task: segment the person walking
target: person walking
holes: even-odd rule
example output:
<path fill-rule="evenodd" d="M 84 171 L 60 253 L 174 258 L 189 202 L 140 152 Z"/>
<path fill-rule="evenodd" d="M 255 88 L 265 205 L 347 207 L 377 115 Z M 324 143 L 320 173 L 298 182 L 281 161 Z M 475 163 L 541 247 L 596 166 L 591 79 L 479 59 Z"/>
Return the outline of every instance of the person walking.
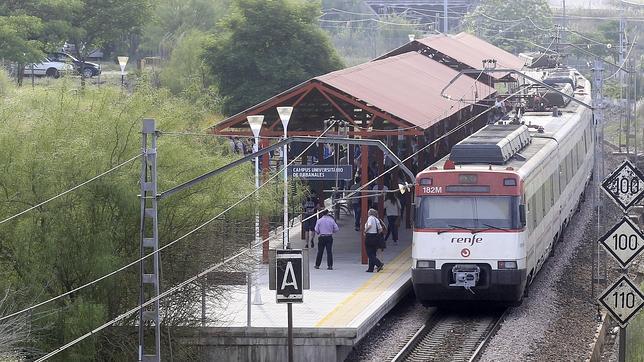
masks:
<path fill-rule="evenodd" d="M 318 207 L 319 203 L 319 199 L 313 190 L 310 195 L 306 198 L 302 205 L 303 213 L 302 212 L 303 227 L 305 239 L 305 247 L 308 248 L 310 243 L 312 249 L 314 246 L 315 232 L 314 234 L 317 218 L 316 214 Z"/>
<path fill-rule="evenodd" d="M 388 229 L 383 241 L 386 241 L 391 234 L 395 245 L 398 241 L 398 230 L 399 220 L 401 213 L 401 205 L 394 193 L 388 193 L 385 200 L 384 204 L 385 212 L 387 217 L 388 225 Z"/>
<path fill-rule="evenodd" d="M 319 269 L 322 259 L 325 248 L 326 249 L 327 257 L 327 270 L 333 270 L 333 256 L 332 254 L 333 234 L 339 231 L 339 228 L 333 217 L 330 215 L 327 209 L 321 211 L 321 216 L 315 226 L 315 231 L 318 235 L 318 248 L 315 265 L 315 269 Z"/>
<path fill-rule="evenodd" d="M 379 273 L 383 268 L 385 264 L 376 257 L 377 249 L 381 247 L 381 239 L 382 225 L 379 220 L 377 211 L 374 209 L 368 209 L 368 218 L 365 227 L 365 237 L 366 235 L 365 245 L 369 263 L 366 272 L 374 272 L 374 265 Z"/>
<path fill-rule="evenodd" d="M 361 200 L 360 195 L 362 194 L 358 191 L 351 196 L 351 202 L 353 207 L 355 223 L 354 221 L 354 227 L 355 231 L 360 231 L 361 207 Z M 350 190 L 355 191 L 359 189 L 361 185 L 360 186 L 361 179 L 360 177 L 356 177 L 354 185 L 351 186 Z"/>

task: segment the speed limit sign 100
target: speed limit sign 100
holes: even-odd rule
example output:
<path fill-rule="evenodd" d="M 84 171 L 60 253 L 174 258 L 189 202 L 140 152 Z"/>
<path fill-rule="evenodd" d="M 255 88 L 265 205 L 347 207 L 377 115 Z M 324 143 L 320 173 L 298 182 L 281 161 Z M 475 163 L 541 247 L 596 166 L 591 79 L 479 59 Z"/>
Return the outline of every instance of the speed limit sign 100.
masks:
<path fill-rule="evenodd" d="M 604 191 L 625 211 L 638 202 L 644 195 L 644 175 L 627 160 L 614 171 L 603 181 L 601 186 Z"/>
<path fill-rule="evenodd" d="M 606 249 L 618 262 L 622 268 L 626 268 L 632 261 L 644 248 L 644 236 L 640 230 L 626 217 L 625 217 L 609 230 L 605 235 L 601 237 L 599 241 Z"/>

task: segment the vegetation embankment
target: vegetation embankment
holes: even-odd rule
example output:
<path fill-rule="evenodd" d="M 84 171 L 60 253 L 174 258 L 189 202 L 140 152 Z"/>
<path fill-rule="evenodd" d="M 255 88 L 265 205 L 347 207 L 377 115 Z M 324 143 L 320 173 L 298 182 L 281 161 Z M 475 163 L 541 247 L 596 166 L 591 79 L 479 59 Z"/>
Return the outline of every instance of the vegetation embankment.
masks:
<path fill-rule="evenodd" d="M 209 136 L 194 137 L 170 134 L 176 132 L 203 131 L 204 119 L 210 115 L 195 108 L 192 104 L 165 91 L 141 85 L 129 95 L 117 87 L 86 87 L 82 92 L 67 80 L 54 81 L 49 87 L 17 87 L 3 82 L 0 75 L 0 166 L 0 221 L 81 183 L 141 153 L 140 135 L 142 118 L 156 118 L 158 129 L 169 133 L 159 138 L 158 151 L 159 191 L 164 190 L 225 164 L 238 157 L 232 153 L 228 140 Z M 0 307 L 3 315 L 69 291 L 135 260 L 139 255 L 140 202 L 138 197 L 141 166 L 137 159 L 82 187 L 21 216 L 0 224 L 0 289 L 10 296 Z M 0 329 L 19 338 L 15 343 L 0 343 L 0 357 L 14 353 L 30 359 L 64 344 L 138 304 L 138 267 L 134 266 L 99 283 L 34 310 L 20 318 L 0 322 Z M 161 285 L 166 289 L 190 277 L 248 244 L 254 233 L 252 222 L 256 202 L 251 198 L 209 225 L 161 253 Z M 251 164 L 230 171 L 160 202 L 159 229 L 161 245 L 167 244 L 215 216 L 255 187 Z M 111 328 L 90 338 L 62 355 L 65 360 L 97 359 L 130 360 L 135 359 L 134 329 Z M 195 324 L 201 285 L 191 286 L 164 300 L 161 314 L 166 327 Z M 279 187 L 267 187 L 262 190 L 259 206 L 266 216 L 276 212 Z M 205 285 L 213 303 L 223 298 L 217 280 Z M 225 270 L 247 271 L 252 260 L 246 257 Z M 189 352 L 174 345 L 174 356 L 189 358 Z M 121 326 L 133 326 L 134 318 L 129 318 Z M 164 348 L 168 347 L 168 336 L 164 335 Z"/>

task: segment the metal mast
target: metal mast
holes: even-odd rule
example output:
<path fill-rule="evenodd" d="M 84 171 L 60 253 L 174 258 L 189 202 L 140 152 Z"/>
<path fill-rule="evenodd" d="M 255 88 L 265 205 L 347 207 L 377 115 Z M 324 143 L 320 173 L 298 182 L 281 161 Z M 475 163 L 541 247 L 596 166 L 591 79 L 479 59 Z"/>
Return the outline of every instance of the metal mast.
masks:
<path fill-rule="evenodd" d="M 604 69 L 602 60 L 598 59 L 594 61 L 592 91 L 595 146 L 594 153 L 594 163 L 595 203 L 597 218 L 597 236 L 601 235 L 601 223 L 600 219 L 601 207 L 601 196 L 600 185 L 604 177 L 603 156 L 603 138 L 604 116 L 603 111 L 604 107 L 603 100 L 603 73 Z M 604 279 L 601 270 L 603 250 L 598 243 L 594 243 L 593 248 L 595 252 L 592 253 L 592 263 L 593 267 L 592 284 L 592 294 L 594 299 L 595 291 L 595 285 L 600 283 Z"/>
<path fill-rule="evenodd" d="M 154 251 L 153 257 L 140 261 L 140 296 L 139 300 L 140 306 L 151 298 L 158 297 L 160 292 L 159 277 L 159 256 L 157 252 L 159 247 L 158 230 L 157 157 L 157 141 L 158 135 L 156 131 L 154 119 L 144 119 L 142 131 L 142 167 L 140 179 L 140 254 L 142 258 Z M 139 309 L 139 340 L 138 361 L 153 361 L 160 362 L 160 330 L 159 301 L 158 299 L 148 307 Z M 146 330 L 154 327 L 154 338 L 155 348 L 147 353 L 145 346 L 146 338 Z M 148 139 L 150 139 L 150 145 L 148 148 Z"/>

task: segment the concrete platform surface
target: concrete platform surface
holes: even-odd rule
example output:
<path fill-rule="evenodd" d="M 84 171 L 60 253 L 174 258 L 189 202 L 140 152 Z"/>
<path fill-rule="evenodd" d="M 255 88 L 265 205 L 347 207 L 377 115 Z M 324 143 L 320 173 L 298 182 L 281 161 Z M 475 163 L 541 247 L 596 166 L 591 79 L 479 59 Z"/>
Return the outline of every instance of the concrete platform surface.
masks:
<path fill-rule="evenodd" d="M 338 222 L 341 231 L 334 236 L 333 249 L 333 270 L 326 270 L 326 254 L 319 269 L 313 269 L 318 244 L 316 239 L 316 247 L 310 251 L 310 289 L 304 291 L 304 303 L 293 304 L 293 319 L 295 328 L 355 328 L 358 340 L 407 293 L 410 287 L 411 245 L 411 230 L 401 225 L 398 244 L 394 244 L 390 236 L 381 260 L 386 264 L 381 272 L 366 273 L 367 265 L 361 264 L 361 245 L 360 233 L 353 229 L 353 217 L 343 214 Z M 257 300 L 256 292 L 260 292 L 262 305 L 251 305 L 251 327 L 287 327 L 287 304 L 277 304 L 275 291 L 269 290 L 267 265 L 260 265 L 254 276 L 254 281 L 259 288 L 253 287 L 252 300 Z M 209 305 L 207 315 L 218 322 L 210 327 L 246 327 L 247 309 L 247 286 L 231 286 L 227 305 L 221 306 Z M 292 248 L 304 248 L 304 241 L 300 239 L 299 227 L 291 233 Z"/>

